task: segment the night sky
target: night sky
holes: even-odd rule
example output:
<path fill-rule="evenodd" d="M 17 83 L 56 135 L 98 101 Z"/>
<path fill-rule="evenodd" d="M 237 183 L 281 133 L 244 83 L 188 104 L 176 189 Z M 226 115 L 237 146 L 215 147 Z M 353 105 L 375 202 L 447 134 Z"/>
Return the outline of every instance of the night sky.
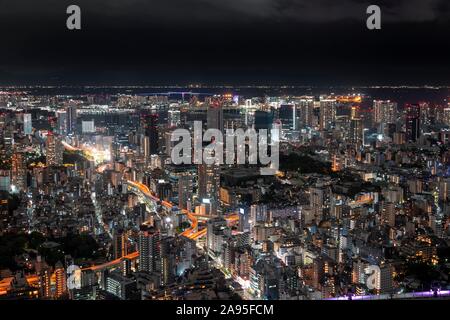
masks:
<path fill-rule="evenodd" d="M 0 84 L 76 84 L 167 85 L 192 83 L 217 84 L 373 85 L 378 84 L 437 84 L 450 85 L 450 0 L 398 0 L 394 1 L 334 0 L 86 0 L 0 0 L 0 27 L 1 39 L 0 62 Z M 71 4 L 80 5 L 82 12 L 82 31 L 69 31 L 66 27 L 66 7 Z M 382 30 L 369 31 L 366 27 L 366 9 L 369 4 L 378 4 L 382 10 Z"/>

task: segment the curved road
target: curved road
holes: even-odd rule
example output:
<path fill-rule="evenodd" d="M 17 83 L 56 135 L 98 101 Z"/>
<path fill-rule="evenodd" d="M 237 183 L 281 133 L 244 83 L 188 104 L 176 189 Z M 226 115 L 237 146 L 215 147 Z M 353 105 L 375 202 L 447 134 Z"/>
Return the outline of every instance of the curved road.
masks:
<path fill-rule="evenodd" d="M 198 225 L 198 220 L 194 213 L 187 211 L 189 210 L 182 209 L 181 212 L 186 215 L 192 225 L 187 229 L 180 234 L 183 236 L 185 236 L 191 239 L 196 239 L 206 234 L 206 228 L 200 231 L 197 231 Z M 141 183 L 129 180 L 126 180 L 128 184 L 136 188 L 143 194 L 151 200 L 163 206 L 168 209 L 171 209 L 174 205 L 173 203 L 166 201 L 161 201 L 157 196 L 153 195 L 149 188 L 145 185 Z"/>

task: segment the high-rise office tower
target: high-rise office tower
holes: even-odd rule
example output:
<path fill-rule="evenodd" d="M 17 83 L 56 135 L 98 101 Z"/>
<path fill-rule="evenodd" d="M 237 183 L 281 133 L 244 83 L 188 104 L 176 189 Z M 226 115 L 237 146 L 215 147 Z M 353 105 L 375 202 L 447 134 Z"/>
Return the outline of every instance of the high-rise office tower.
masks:
<path fill-rule="evenodd" d="M 25 190 L 27 186 L 27 169 L 26 167 L 25 156 L 23 152 L 14 152 L 12 156 L 12 182 L 15 187 L 19 190 Z"/>
<path fill-rule="evenodd" d="M 113 249 L 114 259 L 117 259 L 127 255 L 128 253 L 127 244 L 127 236 L 126 232 L 122 229 L 120 229 L 114 231 L 113 240 Z"/>
<path fill-rule="evenodd" d="M 395 208 L 395 204 L 391 202 L 385 202 L 382 204 L 381 211 L 382 209 L 381 215 L 382 221 L 389 226 L 394 227 L 395 225 L 395 214 L 396 216 Z"/>
<path fill-rule="evenodd" d="M 359 118 L 360 107 L 356 105 L 352 105 L 354 106 L 351 106 L 350 113 L 350 119 L 355 119 Z"/>
<path fill-rule="evenodd" d="M 82 133 L 95 133 L 96 128 L 95 125 L 94 120 L 90 120 L 88 121 L 82 121 Z"/>
<path fill-rule="evenodd" d="M 149 148 L 150 154 L 157 154 L 159 145 L 158 140 L 159 142 L 159 137 L 158 126 L 159 118 L 158 114 L 154 114 L 144 113 L 141 116 L 141 125 L 143 129 L 144 127 L 145 136 L 148 137 L 149 141 Z"/>
<path fill-rule="evenodd" d="M 210 204 L 210 214 L 215 214 L 217 207 L 217 202 L 220 185 L 220 170 L 219 166 L 215 165 L 200 164 L 198 167 L 198 198 L 206 204 Z"/>
<path fill-rule="evenodd" d="M 64 295 L 67 291 L 65 270 L 63 264 L 60 262 L 58 262 L 55 267 L 55 273 L 54 271 L 55 277 L 55 298 L 57 299 Z"/>
<path fill-rule="evenodd" d="M 389 100 L 374 100 L 373 103 L 373 116 L 374 114 L 373 120 L 376 125 L 384 123 L 385 124 L 395 123 L 397 118 L 397 103 L 393 102 Z"/>
<path fill-rule="evenodd" d="M 315 216 L 317 222 L 321 221 L 325 214 L 329 211 L 330 197 L 330 191 L 328 187 L 317 186 L 317 187 L 309 187 L 310 199 L 310 205 Z"/>
<path fill-rule="evenodd" d="M 150 155 L 151 157 L 150 148 L 150 138 L 147 136 L 143 135 L 141 140 L 142 142 L 142 149 L 144 157 L 147 163 L 151 162 L 150 161 Z"/>
<path fill-rule="evenodd" d="M 363 144 L 364 137 L 363 135 L 364 133 L 363 124 L 362 120 L 358 118 L 355 118 L 350 120 L 350 129 L 349 136 L 351 143 L 360 146 Z"/>
<path fill-rule="evenodd" d="M 32 134 L 32 119 L 31 114 L 27 113 L 26 112 L 23 116 L 24 130 L 24 135 L 28 135 Z"/>
<path fill-rule="evenodd" d="M 176 274 L 176 265 L 177 263 L 176 258 L 177 248 L 174 242 L 174 238 L 170 237 L 167 237 L 161 240 L 161 285 L 167 285 L 173 282 L 175 278 Z"/>
<path fill-rule="evenodd" d="M 325 99 L 321 99 L 320 102 L 320 121 L 319 125 L 321 130 L 326 130 L 331 129 L 335 121 L 336 115 L 336 100 L 327 98 Z"/>
<path fill-rule="evenodd" d="M 250 223 L 250 208 L 248 207 L 241 207 L 240 209 L 239 207 L 238 215 L 239 219 L 238 230 L 241 232 L 247 232 L 251 230 Z"/>
<path fill-rule="evenodd" d="M 250 208 L 250 222 L 249 220 L 250 229 L 252 229 L 257 223 L 262 222 L 267 222 L 268 216 L 268 210 L 267 205 L 261 204 L 252 204 Z"/>
<path fill-rule="evenodd" d="M 420 104 L 419 102 L 420 114 L 421 124 L 424 125 L 431 125 L 436 119 L 436 107 L 429 104 L 430 103 L 425 102 L 421 102 Z"/>
<path fill-rule="evenodd" d="M 367 280 L 367 276 L 365 272 L 366 268 L 370 265 L 368 263 L 360 259 L 359 259 L 352 262 L 352 275 L 351 273 L 352 278 L 351 282 L 354 284 L 365 284 L 366 280 Z"/>
<path fill-rule="evenodd" d="M 224 126 L 223 109 L 221 105 L 219 104 L 213 104 L 208 106 L 207 113 L 207 128 L 210 129 L 219 129 L 222 133 L 224 129 L 223 126 Z"/>
<path fill-rule="evenodd" d="M 181 114 L 180 110 L 174 109 L 172 109 L 168 111 L 168 116 L 169 126 L 174 127 L 176 127 L 180 125 L 181 123 Z"/>
<path fill-rule="evenodd" d="M 15 131 L 13 119 L 8 115 L 1 114 L 0 117 L 0 143 L 2 147 L 1 149 L 0 147 L 0 152 L 3 154 L 7 152 L 7 150 L 11 150 L 14 144 L 14 131 Z"/>
<path fill-rule="evenodd" d="M 193 179 L 192 175 L 188 174 L 181 176 L 178 181 L 178 206 L 182 209 L 190 209 L 190 204 L 192 203 L 193 195 Z"/>
<path fill-rule="evenodd" d="M 406 137 L 407 141 L 411 142 L 415 142 L 420 136 L 420 109 L 419 105 L 415 104 L 407 104 L 406 107 Z"/>
<path fill-rule="evenodd" d="M 116 140 L 112 142 L 110 148 L 111 156 L 111 160 L 116 161 L 117 161 L 120 159 L 121 153 L 121 146 L 120 142 L 115 139 Z"/>
<path fill-rule="evenodd" d="M 282 129 L 282 133 L 284 137 L 285 136 L 293 131 L 298 130 L 296 106 L 293 104 L 284 104 L 280 106 L 279 113 L 279 118 L 281 122 Z"/>
<path fill-rule="evenodd" d="M 60 135 L 64 135 L 67 134 L 67 112 L 64 110 L 59 110 L 56 112 L 57 122 L 57 131 Z"/>
<path fill-rule="evenodd" d="M 298 103 L 299 123 L 299 128 L 310 127 L 314 125 L 313 117 L 314 113 L 314 98 L 312 97 L 305 97 L 301 99 L 300 99 Z"/>
<path fill-rule="evenodd" d="M 208 208 L 209 214 L 216 214 L 217 212 L 218 195 L 220 186 L 220 165 L 216 163 L 212 164 L 207 164 L 203 163 L 198 165 L 198 197 Z M 221 103 L 217 101 L 212 101 L 207 110 L 207 129 L 216 129 L 222 132 L 224 131 L 223 109 Z M 211 153 L 210 156 L 214 156 Z"/>
<path fill-rule="evenodd" d="M 171 156 L 171 154 L 172 150 L 177 143 L 171 140 L 172 138 L 172 134 L 174 129 L 164 129 L 162 134 L 164 135 L 164 151 L 167 156 Z"/>
<path fill-rule="evenodd" d="M 67 134 L 72 134 L 76 132 L 77 113 L 77 109 L 76 106 L 72 105 L 70 105 L 66 107 L 66 126 Z"/>
<path fill-rule="evenodd" d="M 260 130 L 261 129 L 265 129 L 269 131 L 272 129 L 273 119 L 273 113 L 271 112 L 264 111 L 260 110 L 256 110 L 254 114 L 254 127 L 256 131 Z"/>
<path fill-rule="evenodd" d="M 105 287 L 107 292 L 123 300 L 131 299 L 134 295 L 136 287 L 136 282 L 120 273 L 116 272 L 111 272 L 113 273 L 108 274 L 106 278 L 106 283 Z"/>
<path fill-rule="evenodd" d="M 41 270 L 40 275 L 40 294 L 42 298 L 46 299 L 50 299 L 52 295 L 51 288 L 51 273 L 49 268 L 48 267 Z"/>
<path fill-rule="evenodd" d="M 47 166 L 55 166 L 62 165 L 63 161 L 63 147 L 61 143 L 60 138 L 51 132 L 49 132 L 47 136 L 46 147 L 46 158 Z"/>
<path fill-rule="evenodd" d="M 226 221 L 224 219 L 220 218 L 215 218 L 207 221 L 207 237 L 206 241 L 207 249 L 212 251 L 216 253 L 222 250 L 222 239 L 223 239 L 222 235 L 226 225 Z"/>
<path fill-rule="evenodd" d="M 390 293 L 392 292 L 393 288 L 393 268 L 391 264 L 387 263 L 381 263 L 379 267 L 379 270 L 374 270 L 374 274 L 372 277 L 374 281 L 374 288 L 377 294 Z"/>
<path fill-rule="evenodd" d="M 126 258 L 124 258 L 123 260 L 122 258 L 121 267 L 122 275 L 125 276 L 127 276 L 131 274 L 131 266 L 132 264 L 130 259 Z"/>
<path fill-rule="evenodd" d="M 159 272 L 161 268 L 160 241 L 161 239 L 159 231 L 152 227 L 145 226 L 141 226 L 141 229 L 139 233 L 139 239 L 138 243 L 139 249 L 139 271 L 150 272 Z"/>

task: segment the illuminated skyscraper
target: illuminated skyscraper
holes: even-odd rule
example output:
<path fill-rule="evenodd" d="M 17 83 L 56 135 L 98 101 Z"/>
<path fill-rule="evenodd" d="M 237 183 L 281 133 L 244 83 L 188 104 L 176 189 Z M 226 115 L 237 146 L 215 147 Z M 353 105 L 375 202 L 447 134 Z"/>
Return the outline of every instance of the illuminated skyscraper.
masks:
<path fill-rule="evenodd" d="M 123 231 L 125 230 L 116 230 L 114 231 L 113 240 L 113 247 L 114 259 L 117 259 L 127 255 L 127 237 L 126 232 Z"/>
<path fill-rule="evenodd" d="M 168 111 L 169 123 L 170 126 L 172 127 L 176 127 L 180 125 L 181 121 L 181 114 L 180 110 L 177 110 L 173 109 Z"/>
<path fill-rule="evenodd" d="M 67 291 L 66 280 L 66 276 L 64 267 L 61 262 L 58 262 L 55 267 L 55 273 L 54 271 L 55 277 L 55 298 L 57 299 L 64 295 Z"/>
<path fill-rule="evenodd" d="M 136 286 L 136 282 L 129 278 L 121 274 L 116 272 L 112 272 L 107 276 L 106 281 L 106 291 L 111 294 L 123 300 L 131 299 L 134 295 L 133 294 L 135 290 Z"/>
<path fill-rule="evenodd" d="M 17 189 L 18 190 L 24 191 L 26 189 L 27 185 L 27 170 L 25 160 L 25 156 L 23 152 L 15 152 L 12 157 L 12 183 Z"/>
<path fill-rule="evenodd" d="M 76 106 L 71 105 L 66 108 L 66 129 L 68 134 L 71 134 L 75 133 L 76 129 L 77 115 L 77 110 Z"/>
<path fill-rule="evenodd" d="M 321 221 L 325 214 L 329 212 L 330 196 L 330 191 L 328 187 L 317 186 L 309 188 L 310 198 L 310 205 L 315 215 L 316 221 Z"/>
<path fill-rule="evenodd" d="M 279 113 L 279 119 L 281 120 L 282 128 L 282 134 L 285 136 L 290 132 L 297 130 L 298 126 L 297 122 L 296 107 L 294 104 L 285 104 L 280 106 Z"/>
<path fill-rule="evenodd" d="M 373 281 L 374 288 L 377 294 L 390 293 L 392 292 L 393 288 L 393 268 L 391 264 L 387 263 L 381 263 L 379 267 L 379 270 L 374 270 L 374 272 L 371 278 Z"/>
<path fill-rule="evenodd" d="M 220 185 L 220 170 L 219 166 L 215 165 L 200 164 L 198 167 L 198 198 L 206 204 L 210 205 L 210 214 L 215 214 L 217 209 L 217 202 Z"/>
<path fill-rule="evenodd" d="M 224 122 L 223 115 L 223 109 L 221 105 L 219 104 L 213 104 L 208 107 L 207 114 L 207 128 L 210 129 L 217 129 L 223 132 L 223 126 Z"/>
<path fill-rule="evenodd" d="M 359 108 L 361 107 L 354 105 L 351 108 L 351 110 L 350 119 L 354 119 L 358 118 Z"/>
<path fill-rule="evenodd" d="M 429 103 L 421 102 L 423 103 L 419 103 L 420 113 L 421 124 L 424 125 L 431 125 L 435 118 L 435 108 L 433 108 Z"/>
<path fill-rule="evenodd" d="M 147 136 L 143 135 L 142 138 L 141 143 L 142 141 L 142 146 L 144 157 L 147 163 L 150 162 L 150 155 L 151 157 L 150 148 L 150 138 Z"/>
<path fill-rule="evenodd" d="M 46 158 L 47 166 L 55 166 L 62 165 L 63 161 L 63 147 L 62 145 L 59 137 L 55 135 L 51 132 L 49 132 L 47 136 L 46 147 Z"/>
<path fill-rule="evenodd" d="M 161 270 L 160 240 L 160 234 L 157 230 L 152 227 L 145 226 L 141 226 L 141 229 L 139 233 L 139 239 L 138 243 L 139 249 L 139 271 L 150 272 L 156 272 Z"/>
<path fill-rule="evenodd" d="M 32 133 L 32 123 L 31 114 L 27 113 L 26 113 L 22 116 L 24 116 L 24 134 L 27 135 L 33 134 Z"/>
<path fill-rule="evenodd" d="M 223 233 L 226 225 L 226 221 L 221 218 L 215 218 L 207 221 L 207 236 L 206 243 L 207 249 L 215 253 L 219 253 L 222 249 L 223 239 Z"/>
<path fill-rule="evenodd" d="M 42 298 L 46 299 L 50 299 L 52 295 L 51 288 L 51 274 L 49 268 L 45 268 L 41 271 L 40 276 L 40 294 Z"/>
<path fill-rule="evenodd" d="M 220 184 L 220 165 L 216 163 L 212 164 L 203 164 L 198 165 L 198 197 L 209 209 L 209 214 L 216 214 L 217 210 L 218 196 Z M 219 129 L 222 133 L 224 129 L 223 110 L 221 103 L 218 101 L 212 100 L 207 110 L 207 129 Z"/>
<path fill-rule="evenodd" d="M 374 117 L 373 119 L 375 124 L 377 124 L 377 125 L 382 123 L 387 124 L 396 122 L 397 114 L 397 103 L 393 102 L 389 100 L 374 100 L 373 103 L 373 111 Z"/>
<path fill-rule="evenodd" d="M 319 125 L 321 130 L 326 130 L 331 129 L 335 121 L 336 115 L 336 100 L 334 99 L 321 99 L 320 102 L 320 121 Z"/>
<path fill-rule="evenodd" d="M 147 136 L 149 140 L 149 148 L 150 154 L 157 154 L 158 152 L 158 142 L 159 138 L 158 127 L 158 120 L 159 118 L 157 114 L 151 114 L 145 113 L 141 115 L 141 125 L 144 130 L 146 138 Z"/>
<path fill-rule="evenodd" d="M 186 174 L 186 175 L 181 176 L 178 181 L 178 206 L 182 209 L 189 209 L 193 196 L 193 178 L 190 174 Z"/>
<path fill-rule="evenodd" d="M 300 128 L 307 127 L 312 127 L 314 123 L 313 119 L 314 109 L 314 98 L 312 97 L 305 97 L 301 99 L 300 100 L 298 105 L 299 121 L 299 126 Z"/>
<path fill-rule="evenodd" d="M 382 204 L 381 211 L 382 209 L 381 216 L 383 223 L 384 223 L 392 227 L 396 226 L 395 225 L 395 204 L 391 202 L 385 202 Z"/>
<path fill-rule="evenodd" d="M 161 240 L 161 285 L 167 285 L 173 282 L 175 278 L 176 274 L 176 252 L 177 248 L 176 247 L 176 243 L 174 243 L 174 238 L 170 237 L 167 237 Z"/>
<path fill-rule="evenodd" d="M 89 120 L 91 121 L 82 121 L 82 133 L 94 133 L 95 131 L 95 127 L 94 120 Z"/>
<path fill-rule="evenodd" d="M 350 129 L 349 136 L 351 143 L 361 146 L 363 144 L 364 136 L 363 137 L 364 132 L 363 128 L 363 124 L 362 120 L 358 118 L 355 118 L 350 120 Z"/>
<path fill-rule="evenodd" d="M 408 104 L 406 107 L 406 137 L 407 141 L 414 142 L 420 137 L 420 110 L 419 105 L 415 104 Z"/>
<path fill-rule="evenodd" d="M 63 110 L 59 110 L 56 112 L 57 120 L 57 132 L 62 135 L 67 134 L 67 112 Z"/>

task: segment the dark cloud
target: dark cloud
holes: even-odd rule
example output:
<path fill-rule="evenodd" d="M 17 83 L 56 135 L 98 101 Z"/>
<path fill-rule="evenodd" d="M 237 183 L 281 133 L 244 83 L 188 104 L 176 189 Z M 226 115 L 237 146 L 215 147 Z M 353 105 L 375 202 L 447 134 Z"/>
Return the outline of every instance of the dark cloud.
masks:
<path fill-rule="evenodd" d="M 415 22 L 445 20 L 450 18 L 450 8 L 447 0 L 380 0 L 376 1 L 358 0 L 228 0 L 103 0 L 80 0 L 76 1 L 60 0 L 22 0 L 10 1 L 2 0 L 1 5 L 0 17 L 10 21 L 17 21 L 17 18 L 39 17 L 43 20 L 50 19 L 55 19 L 59 16 L 64 16 L 66 7 L 71 4 L 76 4 L 80 6 L 82 11 L 94 19 L 118 19 L 114 23 L 122 23 L 126 21 L 130 23 L 155 22 L 161 23 L 190 24 L 206 22 L 231 23 L 244 22 L 253 19 L 261 21 L 279 21 L 288 20 L 300 22 L 320 23 L 351 19 L 356 20 L 365 19 L 365 10 L 369 4 L 377 4 L 382 8 L 383 18 L 388 22 Z"/>
<path fill-rule="evenodd" d="M 0 33 L 2 44 L 0 52 L 0 81 L 62 81 L 87 82 L 104 81 L 131 82 L 135 81 L 148 82 L 207 81 L 227 82 L 239 80 L 251 82 L 262 81 L 297 82 L 381 82 L 386 81 L 449 82 L 448 57 L 450 52 L 448 43 L 450 8 L 448 0 L 381 0 L 377 1 L 353 0 L 123 0 L 26 0 L 6 1 L 0 0 Z M 382 10 L 382 30 L 370 32 L 365 27 L 366 9 L 369 4 L 378 4 Z M 78 4 L 82 10 L 82 31 L 67 31 L 66 26 L 66 7 L 71 4 Z"/>

